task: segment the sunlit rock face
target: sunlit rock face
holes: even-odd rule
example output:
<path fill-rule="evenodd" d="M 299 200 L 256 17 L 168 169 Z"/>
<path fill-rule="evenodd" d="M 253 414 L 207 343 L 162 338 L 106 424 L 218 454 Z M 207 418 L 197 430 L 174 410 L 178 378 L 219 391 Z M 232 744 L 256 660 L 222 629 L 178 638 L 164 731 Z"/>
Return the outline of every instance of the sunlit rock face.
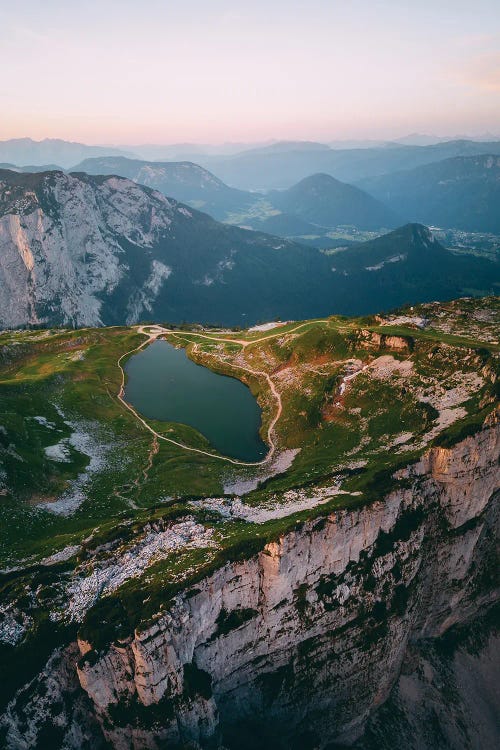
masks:
<path fill-rule="evenodd" d="M 127 180 L 114 177 L 95 179 L 52 172 L 38 175 L 18 176 L 17 181 L 0 179 L 0 324 L 9 327 L 48 322 L 83 326 L 100 325 L 103 321 L 103 299 L 119 289 L 131 269 L 125 252 L 130 245 L 142 250 L 143 264 L 140 275 L 136 276 L 128 305 L 128 315 L 132 320 L 148 309 L 171 270 L 151 255 L 150 250 L 168 230 L 180 207 L 159 194 L 154 194 Z"/>
<path fill-rule="evenodd" d="M 419 462 L 402 471 L 408 486 L 354 511 L 345 510 L 303 524 L 248 560 L 227 564 L 189 590 L 177 596 L 169 610 L 131 638 L 98 653 L 82 641 L 78 677 L 108 740 L 116 750 L 173 747 L 192 742 L 197 747 L 260 748 L 327 748 L 331 743 L 361 747 L 398 747 L 398 720 L 401 736 L 434 710 L 446 713 L 446 696 L 439 692 L 439 668 L 453 676 L 463 694 L 474 681 L 484 686 L 483 704 L 490 700 L 487 662 L 494 643 L 486 634 L 471 656 L 463 643 L 447 667 L 424 651 L 424 644 L 439 643 L 457 628 L 479 622 L 498 597 L 492 570 L 498 519 L 498 428 L 492 419 L 483 431 L 449 448 L 431 448 Z M 460 747 L 481 748 L 495 730 L 480 701 L 472 702 L 471 715 L 464 699 L 442 730 L 452 743 L 462 722 L 468 722 L 468 734 Z M 384 704 L 399 706 L 398 718 L 383 721 Z M 431 747 L 420 728 L 415 747 Z M 468 668 L 468 683 L 461 679 Z"/>

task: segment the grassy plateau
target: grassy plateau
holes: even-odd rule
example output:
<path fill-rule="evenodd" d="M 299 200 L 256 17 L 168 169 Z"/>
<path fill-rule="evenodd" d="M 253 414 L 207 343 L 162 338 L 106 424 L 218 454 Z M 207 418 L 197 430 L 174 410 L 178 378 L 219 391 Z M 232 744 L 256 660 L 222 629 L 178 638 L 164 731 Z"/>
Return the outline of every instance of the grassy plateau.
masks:
<path fill-rule="evenodd" d="M 150 622 L 179 589 L 185 589 L 229 559 L 245 558 L 306 519 L 380 499 L 404 481 L 393 477 L 396 470 L 416 460 L 433 444 L 448 446 L 479 429 L 497 402 L 496 379 L 498 368 L 500 307 L 497 297 L 413 306 L 388 315 L 353 319 L 334 317 L 319 321 L 290 322 L 265 330 L 242 331 L 163 326 L 162 336 L 198 363 L 248 384 L 262 409 L 261 437 L 276 447 L 268 463 L 253 466 L 231 463 L 218 456 L 205 437 L 190 426 L 147 420 L 150 430 L 118 399 L 122 376 L 118 358 L 139 346 L 155 328 L 145 326 L 71 330 L 58 329 L 0 333 L 0 658 L 2 665 L 4 700 L 37 669 L 53 648 L 79 632 L 97 648 Z M 162 436 L 209 454 L 193 452 L 165 440 Z"/>

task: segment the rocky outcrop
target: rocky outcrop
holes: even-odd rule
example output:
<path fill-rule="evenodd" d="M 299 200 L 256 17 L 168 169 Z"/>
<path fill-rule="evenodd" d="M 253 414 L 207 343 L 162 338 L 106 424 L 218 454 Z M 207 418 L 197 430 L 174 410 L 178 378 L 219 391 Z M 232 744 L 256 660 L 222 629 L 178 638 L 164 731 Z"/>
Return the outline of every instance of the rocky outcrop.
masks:
<path fill-rule="evenodd" d="M 359 345 L 363 348 L 373 350 L 385 349 L 398 352 L 410 352 L 413 347 L 413 339 L 408 336 L 399 336 L 380 333 L 363 329 L 359 335 Z"/>
<path fill-rule="evenodd" d="M 358 510 L 343 510 L 302 524 L 247 561 L 229 563 L 172 601 L 168 611 L 126 641 L 113 644 L 104 652 L 96 653 L 89 644 L 81 643 L 79 681 L 91 700 L 106 737 L 115 749 L 173 747 L 190 742 L 203 747 L 230 747 L 324 748 L 330 743 L 356 743 L 400 680 L 401 670 L 415 644 L 441 637 L 453 626 L 473 621 L 499 597 L 491 572 L 497 569 L 493 558 L 498 531 L 498 425 L 491 420 L 482 431 L 449 448 L 431 448 L 420 461 L 399 474 L 405 486 Z"/>

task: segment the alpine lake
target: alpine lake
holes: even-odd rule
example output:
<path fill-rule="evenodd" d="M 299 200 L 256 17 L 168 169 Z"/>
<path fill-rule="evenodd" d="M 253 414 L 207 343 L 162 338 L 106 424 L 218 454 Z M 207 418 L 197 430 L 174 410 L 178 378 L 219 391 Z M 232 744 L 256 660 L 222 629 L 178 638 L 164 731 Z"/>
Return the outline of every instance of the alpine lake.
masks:
<path fill-rule="evenodd" d="M 268 448 L 259 435 L 262 415 L 260 407 L 248 387 L 237 379 L 216 373 L 190 360 L 184 349 L 175 347 L 163 340 L 156 340 L 144 349 L 131 356 L 125 364 L 126 382 L 124 398 L 143 418 L 183 424 L 194 428 L 208 439 L 217 453 L 245 462 L 258 462 L 267 455 Z"/>

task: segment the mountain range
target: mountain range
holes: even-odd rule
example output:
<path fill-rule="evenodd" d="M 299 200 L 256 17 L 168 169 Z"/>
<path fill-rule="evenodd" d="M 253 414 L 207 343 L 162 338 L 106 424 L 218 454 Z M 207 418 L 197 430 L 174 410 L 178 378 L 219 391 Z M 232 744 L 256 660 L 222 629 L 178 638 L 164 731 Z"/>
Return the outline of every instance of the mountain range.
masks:
<path fill-rule="evenodd" d="M 359 186 L 384 203 L 399 215 L 410 220 L 443 227 L 450 227 L 470 231 L 500 233 L 500 156 L 488 154 L 466 157 L 460 156 L 408 170 L 366 179 L 360 182 Z"/>
<path fill-rule="evenodd" d="M 328 175 L 322 174 L 312 175 L 286 191 L 272 191 L 264 195 L 231 188 L 207 170 L 191 162 L 150 162 L 117 157 L 86 159 L 73 168 L 73 172 L 83 172 L 94 175 L 114 174 L 158 190 L 167 196 L 188 204 L 192 207 L 205 211 L 218 220 L 241 223 L 254 229 L 284 236 L 318 233 L 318 228 L 327 228 L 349 224 L 365 229 L 377 229 L 396 226 L 398 222 L 394 213 L 361 189 L 341 182 Z"/>
<path fill-rule="evenodd" d="M 256 202 L 256 196 L 252 193 L 231 188 L 210 172 L 194 163 L 185 161 L 179 162 L 160 162 L 136 160 L 122 157 L 88 158 L 73 167 L 72 172 L 84 172 L 91 175 L 115 175 L 129 179 L 159 191 L 167 196 L 188 204 L 193 207 L 205 211 L 215 218 L 223 221 L 232 211 L 245 212 Z"/>
<path fill-rule="evenodd" d="M 231 188 L 205 168 L 191 162 L 151 162 L 118 157 L 90 158 L 73 167 L 75 171 L 91 174 L 115 174 L 156 189 L 168 196 L 208 213 L 216 219 L 285 237 L 316 236 L 324 237 L 328 248 L 327 230 L 348 224 L 362 230 L 378 230 L 395 227 L 407 221 L 474 232 L 500 232 L 500 157 L 491 154 L 447 159 L 413 169 L 365 179 L 354 186 L 323 173 L 311 175 L 286 190 L 276 190 L 260 193 Z"/>
<path fill-rule="evenodd" d="M 483 154 L 500 155 L 500 141 L 480 142 L 463 140 L 440 143 L 426 146 L 404 145 L 378 146 L 369 148 L 332 149 L 327 146 L 323 148 L 294 148 L 282 150 L 264 148 L 225 157 L 198 155 L 196 162 L 212 171 L 227 184 L 241 189 L 256 190 L 285 189 L 314 173 L 327 173 L 344 182 L 356 183 L 367 178 L 404 170 L 458 156 L 473 156 Z"/>
<path fill-rule="evenodd" d="M 500 141 L 492 136 L 489 140 L 459 139 L 429 143 L 427 138 L 419 140 L 426 145 L 415 145 L 413 137 L 395 142 L 334 142 L 330 144 L 302 141 L 282 141 L 260 145 L 246 144 L 224 144 L 219 147 L 193 144 L 127 146 L 119 148 L 108 146 L 92 146 L 55 139 L 37 141 L 27 138 L 0 141 L 0 162 L 14 164 L 18 166 L 56 164 L 65 170 L 88 158 L 107 156 L 126 156 L 131 158 L 193 161 L 210 170 L 228 185 L 246 190 L 285 189 L 316 172 L 328 173 L 340 180 L 350 183 L 392 172 L 410 169 L 447 158 L 485 154 L 500 155 Z"/>
<path fill-rule="evenodd" d="M 18 166 L 14 164 L 6 162 L 8 163 L 0 163 L 0 169 L 5 170 L 9 170 L 17 172 L 31 173 L 49 171 L 63 171 L 59 165 L 55 164 L 32 165 Z"/>
<path fill-rule="evenodd" d="M 78 326 L 131 323 L 147 319 L 175 322 L 186 321 L 240 325 L 278 317 L 296 319 L 336 313 L 365 313 L 389 309 L 406 302 L 446 299 L 466 294 L 493 293 L 499 285 L 498 264 L 470 256 L 459 257 L 441 247 L 426 227 L 411 224 L 380 238 L 330 255 L 294 242 L 224 224 L 144 186 L 124 178 L 57 172 L 26 174 L 4 170 L 0 172 L 0 326 L 7 327 L 60 324 Z"/>
<path fill-rule="evenodd" d="M 51 164 L 55 164 L 65 169 L 86 158 L 108 155 L 130 155 L 130 152 L 113 147 L 101 146 L 90 146 L 85 144 L 57 139 L 47 139 L 36 141 L 30 138 L 19 138 L 0 141 L 0 162 L 10 163 L 20 166 L 30 164 L 38 166 Z"/>
<path fill-rule="evenodd" d="M 500 142 L 472 141 L 468 140 L 441 142 L 423 146 L 392 143 L 374 146 L 341 149 L 314 142 L 277 142 L 234 153 L 214 154 L 199 146 L 193 155 L 196 161 L 149 161 L 130 158 L 130 154 L 114 148 L 89 146 L 57 140 L 33 141 L 27 138 L 0 142 L 0 158 L 9 159 L 0 164 L 0 168 L 26 172 L 57 170 L 59 165 L 71 171 L 123 176 L 162 192 L 166 195 L 208 213 L 218 220 L 289 237 L 321 235 L 321 245 L 329 228 L 345 225 L 371 230 L 391 228 L 406 221 L 473 232 L 498 232 L 500 224 L 498 209 Z M 171 151 L 189 150 L 190 144 L 180 144 Z"/>

